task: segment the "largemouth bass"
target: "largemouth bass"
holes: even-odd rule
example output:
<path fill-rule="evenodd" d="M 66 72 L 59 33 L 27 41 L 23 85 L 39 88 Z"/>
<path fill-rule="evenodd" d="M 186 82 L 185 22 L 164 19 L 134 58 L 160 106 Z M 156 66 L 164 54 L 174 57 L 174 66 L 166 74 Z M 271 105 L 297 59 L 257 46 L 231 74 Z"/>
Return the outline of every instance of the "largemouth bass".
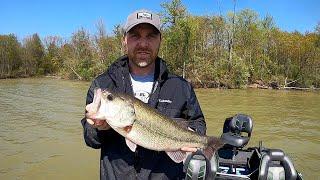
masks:
<path fill-rule="evenodd" d="M 117 132 L 126 138 L 126 142 L 129 148 L 134 152 L 137 144 L 145 148 L 158 151 L 165 151 L 172 160 L 177 163 L 181 162 L 185 159 L 187 154 L 179 150 L 184 147 L 201 148 L 203 151 L 206 157 L 210 159 L 215 151 L 223 145 L 222 141 L 218 138 L 214 137 L 202 136 L 181 126 L 173 120 L 161 114 L 155 109 L 150 107 L 146 104 L 139 100 L 126 94 L 116 93 L 106 90 L 101 91 L 100 89 L 95 91 L 94 99 L 101 99 L 96 102 L 97 111 L 95 116 L 99 119 L 106 119 L 107 123 Z"/>

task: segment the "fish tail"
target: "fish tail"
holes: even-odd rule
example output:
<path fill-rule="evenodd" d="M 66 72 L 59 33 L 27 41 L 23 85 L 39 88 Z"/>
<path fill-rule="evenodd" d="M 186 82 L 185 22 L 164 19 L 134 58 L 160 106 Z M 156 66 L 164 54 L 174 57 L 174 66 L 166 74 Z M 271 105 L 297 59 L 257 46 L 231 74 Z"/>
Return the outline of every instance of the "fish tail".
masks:
<path fill-rule="evenodd" d="M 209 137 L 208 139 L 207 146 L 203 151 L 204 154 L 208 160 L 210 160 L 216 151 L 224 145 L 224 144 L 220 138 L 214 137 Z"/>

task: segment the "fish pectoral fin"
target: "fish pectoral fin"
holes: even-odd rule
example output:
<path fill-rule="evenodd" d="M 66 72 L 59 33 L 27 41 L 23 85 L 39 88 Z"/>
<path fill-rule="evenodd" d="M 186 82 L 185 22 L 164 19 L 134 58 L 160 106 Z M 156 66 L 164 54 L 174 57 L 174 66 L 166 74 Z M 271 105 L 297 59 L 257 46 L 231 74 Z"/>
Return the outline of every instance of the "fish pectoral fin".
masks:
<path fill-rule="evenodd" d="M 132 152 L 135 152 L 137 147 L 137 145 L 133 142 L 128 139 L 125 139 L 127 145 Z"/>
<path fill-rule="evenodd" d="M 187 153 L 182 151 L 166 151 L 166 154 L 176 163 L 180 163 L 184 161 L 187 156 Z"/>

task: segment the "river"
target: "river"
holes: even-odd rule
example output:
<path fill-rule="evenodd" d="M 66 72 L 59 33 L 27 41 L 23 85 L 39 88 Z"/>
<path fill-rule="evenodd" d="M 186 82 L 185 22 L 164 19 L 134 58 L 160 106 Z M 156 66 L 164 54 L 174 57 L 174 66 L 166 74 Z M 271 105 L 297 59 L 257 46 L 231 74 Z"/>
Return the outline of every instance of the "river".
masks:
<path fill-rule="evenodd" d="M 48 78 L 28 78 L 24 79 L 18 79 L 0 80 L 0 110 L 1 114 L 0 125 L 0 180 L 13 179 L 44 179 L 48 180 L 61 179 L 99 179 L 99 159 L 100 151 L 88 147 L 84 144 L 80 120 L 83 116 L 87 89 L 90 83 L 86 82 L 63 80 Z M 315 179 L 319 175 L 320 147 L 320 92 L 312 92 L 268 90 L 259 90 L 255 89 L 239 90 L 197 89 L 196 92 L 207 122 L 207 134 L 219 136 L 222 131 L 222 126 L 225 119 L 237 113 L 244 113 L 250 115 L 254 121 L 254 126 L 252 136 L 248 146 L 258 146 L 259 141 L 263 140 L 263 146 L 282 149 L 293 161 L 295 166 L 303 175 L 305 179 Z"/>

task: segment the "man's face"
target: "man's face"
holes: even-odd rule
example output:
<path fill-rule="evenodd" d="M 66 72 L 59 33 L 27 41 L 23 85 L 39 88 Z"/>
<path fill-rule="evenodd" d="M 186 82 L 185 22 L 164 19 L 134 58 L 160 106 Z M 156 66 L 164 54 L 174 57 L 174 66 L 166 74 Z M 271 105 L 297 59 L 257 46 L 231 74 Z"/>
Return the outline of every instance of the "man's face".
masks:
<path fill-rule="evenodd" d="M 154 64 L 156 57 L 157 57 L 160 46 L 161 40 L 161 36 L 159 32 L 156 28 L 149 24 L 139 24 L 131 29 L 125 36 L 124 38 L 124 42 L 129 59 L 132 63 L 132 65 L 138 68 L 144 68 L 149 67 L 149 66 Z"/>

